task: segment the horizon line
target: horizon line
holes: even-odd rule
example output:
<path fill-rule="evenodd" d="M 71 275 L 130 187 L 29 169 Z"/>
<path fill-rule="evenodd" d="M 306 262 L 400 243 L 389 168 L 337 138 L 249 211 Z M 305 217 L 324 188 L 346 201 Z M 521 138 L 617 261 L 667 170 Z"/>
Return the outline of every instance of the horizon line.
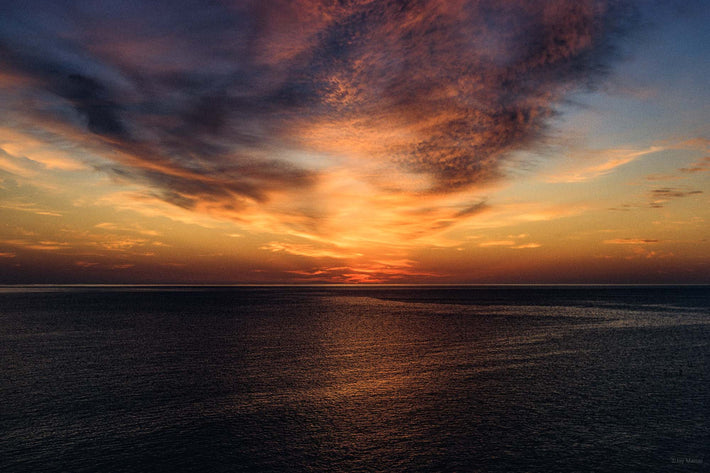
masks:
<path fill-rule="evenodd" d="M 263 287 L 687 287 L 710 286 L 710 282 L 688 283 L 342 283 L 335 282 L 331 283 L 18 283 L 0 284 L 0 288 L 34 287 L 38 288 L 87 287 L 85 288 L 138 287 L 150 288 L 155 287 L 215 288 Z"/>

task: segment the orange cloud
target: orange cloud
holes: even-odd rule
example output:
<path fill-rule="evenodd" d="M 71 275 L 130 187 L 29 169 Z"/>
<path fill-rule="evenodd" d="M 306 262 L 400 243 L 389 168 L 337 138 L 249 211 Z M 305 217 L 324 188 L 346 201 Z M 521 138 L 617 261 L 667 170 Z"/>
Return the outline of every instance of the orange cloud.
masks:
<path fill-rule="evenodd" d="M 0 208 L 8 209 L 18 211 L 25 212 L 29 212 L 37 215 L 59 217 L 63 216 L 63 214 L 59 212 L 52 210 L 47 209 L 40 207 L 33 203 L 21 202 L 8 202 L 3 204 L 0 204 Z"/>
<path fill-rule="evenodd" d="M 30 134 L 26 133 L 4 126 L 0 126 L 0 150 L 11 156 L 17 161 L 26 160 L 33 164 L 38 164 L 42 167 L 48 169 L 56 169 L 66 171 L 74 171 L 86 169 L 85 165 L 81 163 L 71 156 L 69 152 L 57 148 L 54 143 L 45 141 Z"/>
<path fill-rule="evenodd" d="M 143 235 L 156 237 L 162 234 L 157 231 L 153 230 L 145 229 L 137 225 L 125 226 L 119 225 L 115 223 L 109 222 L 101 222 L 103 223 L 96 224 L 95 228 L 114 231 L 120 231 L 132 233 L 137 233 Z"/>
<path fill-rule="evenodd" d="M 300 256 L 305 256 L 315 258 L 323 258 L 323 257 L 340 259 L 357 257 L 363 255 L 360 253 L 348 253 L 337 248 L 329 249 L 315 248 L 310 245 L 303 245 L 275 242 L 270 242 L 259 249 L 275 252 L 282 252 Z"/>
<path fill-rule="evenodd" d="M 605 240 L 603 244 L 624 245 L 643 245 L 654 244 L 659 242 L 659 240 L 653 239 L 624 238 L 620 238 L 616 239 Z"/>
<path fill-rule="evenodd" d="M 315 281 L 325 281 L 345 283 L 375 283 L 394 282 L 419 278 L 444 278 L 446 274 L 428 271 L 419 271 L 414 269 L 411 260 L 398 265 L 383 264 L 375 262 L 333 267 L 326 266 L 310 270 L 292 270 L 286 272 L 299 276 L 296 280 L 302 282 Z"/>
<path fill-rule="evenodd" d="M 511 240 L 494 240 L 492 241 L 488 241 L 479 243 L 480 248 L 481 247 L 502 246 L 513 246 L 515 245 L 515 241 Z"/>
<path fill-rule="evenodd" d="M 527 244 L 522 244 L 514 246 L 511 248 L 518 249 L 531 249 L 540 248 L 542 245 L 538 243 L 525 243 Z"/>
<path fill-rule="evenodd" d="M 562 169 L 555 174 L 546 176 L 546 182 L 557 183 L 571 183 L 582 182 L 597 178 L 608 174 L 617 168 L 633 161 L 643 156 L 665 150 L 665 148 L 658 146 L 652 146 L 643 150 L 614 149 L 606 150 L 587 150 L 574 157 L 574 169 Z M 590 161 L 595 164 L 589 164 Z"/>
<path fill-rule="evenodd" d="M 51 241 L 47 240 L 33 241 L 22 239 L 11 239 L 7 240 L 4 240 L 3 243 L 11 246 L 19 247 L 25 249 L 45 251 L 49 251 L 66 250 L 71 248 L 71 244 L 69 242 Z"/>

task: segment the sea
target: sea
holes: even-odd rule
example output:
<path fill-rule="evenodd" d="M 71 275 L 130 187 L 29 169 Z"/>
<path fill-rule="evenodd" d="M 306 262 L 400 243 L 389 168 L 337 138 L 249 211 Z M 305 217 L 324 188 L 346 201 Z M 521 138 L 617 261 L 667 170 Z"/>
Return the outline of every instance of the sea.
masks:
<path fill-rule="evenodd" d="M 710 472 L 710 286 L 287 286 L 185 287 L 163 286 L 0 286 L 0 472 L 649 472 Z"/>

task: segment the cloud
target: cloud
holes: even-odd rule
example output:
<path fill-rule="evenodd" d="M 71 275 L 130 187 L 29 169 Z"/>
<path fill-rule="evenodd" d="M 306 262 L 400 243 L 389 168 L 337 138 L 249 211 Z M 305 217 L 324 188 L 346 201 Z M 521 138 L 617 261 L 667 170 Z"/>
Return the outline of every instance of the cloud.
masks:
<path fill-rule="evenodd" d="M 689 190 L 678 188 L 660 188 L 651 190 L 649 194 L 652 200 L 650 206 L 653 208 L 663 208 L 668 201 L 672 199 L 681 198 L 702 194 L 704 192 L 700 190 Z"/>
<path fill-rule="evenodd" d="M 617 238 L 603 241 L 604 245 L 623 245 L 625 255 L 621 256 L 604 256 L 604 258 L 612 259 L 617 258 L 622 258 L 627 260 L 642 259 L 662 259 L 672 257 L 673 253 L 655 249 L 657 244 L 661 243 L 661 240 L 655 239 L 627 238 Z"/>
<path fill-rule="evenodd" d="M 123 263 L 125 264 L 119 264 L 113 265 L 112 264 L 111 269 L 128 269 L 133 267 L 136 265 L 129 263 Z"/>
<path fill-rule="evenodd" d="M 335 57 L 318 62 L 323 72 L 328 120 L 308 121 L 301 134 L 320 143 L 322 149 L 329 151 L 345 148 L 360 154 L 384 159 L 388 156 L 403 167 L 432 177 L 431 191 L 449 191 L 500 178 L 500 165 L 508 152 L 526 146 L 542 135 L 548 118 L 554 114 L 554 104 L 569 90 L 586 85 L 601 74 L 608 59 L 612 22 L 619 19 L 598 3 L 586 2 L 513 2 L 508 9 L 490 2 L 429 2 L 408 8 L 395 7 L 394 3 L 382 2 L 349 14 L 343 22 L 334 25 L 326 53 Z"/>
<path fill-rule="evenodd" d="M 8 239 L 0 242 L 12 246 L 18 247 L 24 249 L 44 251 L 50 251 L 67 250 L 72 248 L 71 244 L 67 242 L 52 241 L 44 240 L 39 241 L 23 239 Z"/>
<path fill-rule="evenodd" d="M 653 239 L 624 238 L 605 240 L 603 244 L 626 245 L 643 245 L 654 244 L 659 242 L 659 240 Z"/>
<path fill-rule="evenodd" d="M 79 267 L 84 268 L 90 268 L 96 266 L 100 265 L 99 264 L 98 262 L 94 262 L 79 260 L 81 261 L 76 261 L 74 264 Z"/>
<path fill-rule="evenodd" d="M 311 257 L 316 258 L 328 258 L 345 259 L 362 256 L 360 253 L 351 253 L 343 252 L 341 248 L 333 247 L 329 249 L 317 248 L 312 245 L 295 244 L 276 242 L 271 242 L 259 248 L 259 249 L 275 252 L 283 252 L 294 255 Z"/>
<path fill-rule="evenodd" d="M 704 157 L 692 164 L 688 167 L 679 169 L 681 172 L 690 174 L 710 171 L 710 156 Z"/>
<path fill-rule="evenodd" d="M 515 245 L 515 241 L 511 240 L 490 240 L 492 241 L 488 241 L 479 243 L 479 247 L 483 247 L 502 246 L 511 247 Z"/>
<path fill-rule="evenodd" d="M 528 243 L 520 243 L 515 241 L 515 240 L 528 238 L 529 234 L 520 234 L 516 235 L 508 235 L 509 239 L 503 240 L 491 240 L 482 242 L 477 245 L 482 248 L 493 247 L 504 247 L 514 249 L 533 249 L 538 248 L 542 246 L 541 244 L 532 242 Z"/>
<path fill-rule="evenodd" d="M 378 283 L 416 280 L 420 278 L 429 280 L 433 278 L 445 278 L 446 274 L 428 271 L 415 270 L 413 261 L 403 260 L 397 263 L 374 261 L 366 263 L 330 267 L 326 265 L 317 268 L 302 270 L 291 270 L 286 272 L 297 277 L 293 281 L 300 282 L 310 282 L 325 281 L 343 283 Z"/>
<path fill-rule="evenodd" d="M 32 203 L 16 202 L 9 202 L 4 204 L 0 204 L 0 208 L 33 213 L 37 215 L 58 217 L 62 217 L 64 214 L 54 211 L 41 208 Z"/>
<path fill-rule="evenodd" d="M 662 188 L 660 189 L 656 189 L 651 191 L 651 195 L 658 197 L 667 198 L 680 198 L 704 193 L 700 190 L 692 190 L 688 191 L 674 188 Z"/>
<path fill-rule="evenodd" d="M 514 246 L 511 248 L 518 249 L 531 249 L 540 248 L 542 245 L 538 243 L 525 243 L 527 244 L 522 244 Z"/>
<path fill-rule="evenodd" d="M 181 207 L 195 208 L 198 201 L 220 202 L 217 207 L 239 206 L 242 199 L 264 202 L 281 189 L 303 190 L 313 185 L 319 172 L 291 162 L 291 150 L 382 161 L 429 179 L 429 192 L 450 192 L 501 178 L 501 165 L 509 152 L 529 145 L 542 136 L 557 104 L 572 90 L 594 86 L 614 57 L 614 41 L 632 21 L 631 9 L 614 2 L 592 0 L 543 2 L 519 0 L 502 5 L 491 0 L 459 1 L 333 3 L 323 1 L 275 2 L 266 7 L 250 1 L 208 5 L 182 0 L 177 2 L 111 3 L 111 15 L 82 3 L 68 8 L 61 2 L 7 2 L 0 29 L 0 62 L 16 85 L 39 105 L 31 112 L 47 121 L 63 119 L 114 151 L 106 154 L 116 165 L 102 170 L 155 185 L 157 197 Z M 47 13 L 39 16 L 27 12 L 39 10 Z"/>
<path fill-rule="evenodd" d="M 99 228 L 104 230 L 115 231 L 127 232 L 132 233 L 137 233 L 143 235 L 155 237 L 161 235 L 161 233 L 157 231 L 143 228 L 138 225 L 134 224 L 126 226 L 127 225 L 121 225 L 111 222 L 102 222 L 93 226 L 96 228 Z"/>
<path fill-rule="evenodd" d="M 547 176 L 547 182 L 573 183 L 586 181 L 609 174 L 614 170 L 619 167 L 629 163 L 643 156 L 665 150 L 659 146 L 652 146 L 643 150 L 624 149 L 592 150 L 586 150 L 580 154 L 580 160 L 575 159 L 574 169 L 568 169 L 559 171 L 553 175 Z"/>
<path fill-rule="evenodd" d="M 326 1 L 220 2 L 175 1 L 90 3 L 7 0 L 0 23 L 0 115 L 47 132 L 38 138 L 44 146 L 61 135 L 63 147 L 98 154 L 92 167 L 122 183 L 141 185 L 140 197 L 132 200 L 142 211 L 184 216 L 188 213 L 237 220 L 260 230 L 293 231 L 337 239 L 357 216 L 365 229 L 352 239 L 404 240 L 435 235 L 489 210 L 486 198 L 462 194 L 481 191 L 504 177 L 505 163 L 512 152 L 531 146 L 544 138 L 559 105 L 570 92 L 595 88 L 617 56 L 615 44 L 634 24 L 635 12 L 631 3 L 597 0 L 512 1 L 464 0 L 330 2 Z M 582 179 L 600 175 L 636 157 L 619 155 L 582 172 Z M 81 165 L 42 155 L 41 164 L 67 168 Z M 167 212 L 156 200 L 176 208 Z"/>

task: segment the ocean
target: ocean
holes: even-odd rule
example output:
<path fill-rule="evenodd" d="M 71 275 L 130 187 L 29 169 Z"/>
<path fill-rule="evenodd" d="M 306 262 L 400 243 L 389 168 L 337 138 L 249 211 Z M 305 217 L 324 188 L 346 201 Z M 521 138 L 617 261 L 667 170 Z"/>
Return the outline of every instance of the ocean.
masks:
<path fill-rule="evenodd" d="M 85 287 L 6 287 L 0 287 L 0 472 L 245 472 L 249 471 L 444 472 L 689 472 L 710 470 L 710 287 L 531 286 Z"/>

